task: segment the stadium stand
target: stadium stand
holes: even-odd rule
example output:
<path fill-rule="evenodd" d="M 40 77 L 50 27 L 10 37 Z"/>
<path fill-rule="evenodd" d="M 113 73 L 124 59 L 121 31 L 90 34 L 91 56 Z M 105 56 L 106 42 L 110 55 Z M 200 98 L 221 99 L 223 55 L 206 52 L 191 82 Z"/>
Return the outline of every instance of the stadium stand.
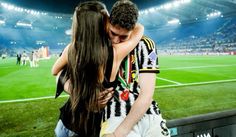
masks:
<path fill-rule="evenodd" d="M 61 51 L 70 40 L 70 36 L 68 36 L 64 31 L 70 29 L 71 21 L 71 15 L 69 14 L 47 13 L 43 13 L 36 11 L 23 9 L 27 12 L 10 10 L 5 10 L 1 8 L 0 11 L 0 21 L 3 23 L 0 23 L 0 55 L 6 53 L 10 56 L 15 56 L 17 52 L 26 50 L 28 52 L 32 51 L 32 50 L 40 48 L 42 46 L 49 46 L 50 50 Z"/>
<path fill-rule="evenodd" d="M 174 27 L 172 26 L 160 28 L 159 29 L 147 30 L 147 34 L 151 36 L 155 39 L 158 44 L 158 48 L 163 52 L 170 54 L 178 53 L 180 54 L 197 53 L 201 54 L 220 53 L 230 53 L 236 51 L 236 31 L 235 33 L 236 27 L 236 17 L 229 17 L 227 18 L 221 18 L 213 20 L 208 20 L 200 22 L 189 24 L 183 24 L 180 26 Z"/>

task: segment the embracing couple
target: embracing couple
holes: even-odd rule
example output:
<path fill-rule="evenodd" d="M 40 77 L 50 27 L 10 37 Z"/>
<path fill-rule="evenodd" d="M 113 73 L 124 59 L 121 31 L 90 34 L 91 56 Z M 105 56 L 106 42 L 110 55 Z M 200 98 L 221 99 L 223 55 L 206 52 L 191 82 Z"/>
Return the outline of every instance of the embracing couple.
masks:
<path fill-rule="evenodd" d="M 145 29 L 141 24 L 137 23 L 138 17 L 138 9 L 136 5 L 130 1 L 126 0 L 122 0 L 116 2 L 113 6 L 109 15 L 108 11 L 103 3 L 96 1 L 91 1 L 80 3 L 76 8 L 74 12 L 72 24 L 72 34 L 71 41 L 57 60 L 53 66 L 52 71 L 53 75 L 58 76 L 57 85 L 57 90 L 56 97 L 60 95 L 63 90 L 70 95 L 68 100 L 60 110 L 60 115 L 59 120 L 55 129 L 55 133 L 57 137 L 66 137 L 70 136 L 87 137 L 170 137 L 169 129 L 166 126 L 166 122 L 162 117 L 157 104 L 153 99 L 153 95 L 155 89 L 156 73 L 159 73 L 157 53 L 154 41 L 143 35 Z"/>

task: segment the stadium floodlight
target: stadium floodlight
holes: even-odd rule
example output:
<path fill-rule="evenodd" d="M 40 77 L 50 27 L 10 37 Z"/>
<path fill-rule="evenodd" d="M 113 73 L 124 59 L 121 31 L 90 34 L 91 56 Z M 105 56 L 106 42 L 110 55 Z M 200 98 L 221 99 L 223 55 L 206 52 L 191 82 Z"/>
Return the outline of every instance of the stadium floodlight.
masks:
<path fill-rule="evenodd" d="M 191 2 L 191 0 L 182 0 L 183 3 L 187 3 Z"/>
<path fill-rule="evenodd" d="M 23 21 L 19 21 L 16 23 L 16 27 L 20 27 L 31 28 L 32 30 L 32 24 L 31 23 L 21 22 Z"/>
<path fill-rule="evenodd" d="M 1 6 L 9 10 L 15 10 L 19 7 L 16 7 L 13 5 L 5 3 L 1 3 Z"/>
<path fill-rule="evenodd" d="M 217 11 L 207 14 L 207 18 L 210 18 L 217 17 L 221 16 L 221 12 L 220 11 Z"/>
<path fill-rule="evenodd" d="M 26 9 L 19 7 L 9 4 L 5 3 L 1 3 L 1 6 L 9 10 L 11 10 L 19 12 L 25 12 L 29 14 L 35 15 L 39 15 L 39 14 L 43 15 L 47 15 L 47 13 L 45 12 L 41 12 L 33 10 Z"/>
<path fill-rule="evenodd" d="M 148 11 L 151 13 L 155 12 L 155 8 L 150 8 Z"/>
<path fill-rule="evenodd" d="M 14 10 L 19 12 L 23 12 L 24 11 L 23 8 L 15 7 L 14 6 Z"/>
<path fill-rule="evenodd" d="M 175 7 L 177 7 L 182 3 L 179 1 L 174 1 L 172 5 Z"/>
<path fill-rule="evenodd" d="M 148 10 L 144 10 L 144 13 L 147 14 L 149 13 Z"/>
<path fill-rule="evenodd" d="M 60 46 L 65 46 L 67 44 L 63 42 L 58 42 L 57 45 Z"/>
<path fill-rule="evenodd" d="M 172 3 L 168 3 L 164 5 L 164 9 L 166 9 L 167 10 L 172 8 Z"/>
<path fill-rule="evenodd" d="M 16 45 L 16 41 L 10 41 L 11 46 L 12 45 Z"/>
<path fill-rule="evenodd" d="M 37 40 L 36 43 L 36 45 L 42 45 L 46 43 L 46 41 L 42 40 Z"/>
<path fill-rule="evenodd" d="M 162 4 L 159 8 L 160 10 L 165 8 L 164 7 Z"/>
<path fill-rule="evenodd" d="M 40 13 L 43 15 L 47 15 L 49 13 L 44 12 Z"/>
<path fill-rule="evenodd" d="M 65 31 L 66 36 L 67 35 L 71 35 L 72 33 L 71 29 L 69 29 Z"/>
<path fill-rule="evenodd" d="M 62 16 L 55 16 L 56 19 L 62 19 Z"/>
<path fill-rule="evenodd" d="M 143 11 L 139 11 L 139 15 L 142 15 L 143 13 Z"/>
<path fill-rule="evenodd" d="M 6 21 L 5 23 L 5 20 L 0 20 L 0 25 L 5 25 Z"/>
<path fill-rule="evenodd" d="M 139 14 L 141 15 L 145 15 L 151 13 L 153 13 L 160 10 L 170 10 L 174 8 L 175 7 L 179 7 L 181 5 L 191 2 L 191 0 L 174 0 L 176 1 L 165 3 L 167 4 L 162 4 L 162 5 L 149 8 L 145 10 L 140 11 Z"/>
<path fill-rule="evenodd" d="M 168 21 L 168 24 L 181 24 L 179 20 L 180 19 L 175 19 Z"/>
<path fill-rule="evenodd" d="M 30 12 L 29 13 L 33 15 L 39 15 L 40 12 L 34 11 L 35 10 L 30 10 Z"/>

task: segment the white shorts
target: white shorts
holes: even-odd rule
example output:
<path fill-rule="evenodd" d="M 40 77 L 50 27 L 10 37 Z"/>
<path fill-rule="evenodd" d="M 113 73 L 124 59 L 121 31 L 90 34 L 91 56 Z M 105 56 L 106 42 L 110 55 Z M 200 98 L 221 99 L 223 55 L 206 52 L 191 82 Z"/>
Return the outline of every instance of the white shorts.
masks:
<path fill-rule="evenodd" d="M 128 137 L 170 137 L 170 133 L 167 127 L 166 126 L 166 122 L 162 117 L 161 115 L 153 115 L 145 114 L 141 120 L 136 124 L 127 136 Z M 122 121 L 123 121 L 124 117 L 111 117 L 106 121 L 102 123 L 101 134 L 100 132 L 100 137 L 103 137 L 103 135 L 111 133 L 117 128 Z"/>

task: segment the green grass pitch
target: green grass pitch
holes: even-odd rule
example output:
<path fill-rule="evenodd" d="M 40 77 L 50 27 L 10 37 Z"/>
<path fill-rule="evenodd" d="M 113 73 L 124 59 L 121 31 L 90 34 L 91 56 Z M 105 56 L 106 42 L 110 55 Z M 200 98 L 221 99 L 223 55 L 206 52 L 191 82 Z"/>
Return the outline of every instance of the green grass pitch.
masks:
<path fill-rule="evenodd" d="M 218 111 L 222 111 L 236 108 L 236 56 L 160 56 L 159 61 L 161 73 L 157 75 L 156 88 L 154 96 L 154 99 L 158 101 L 162 114 L 167 120 Z M 51 67 L 55 60 L 56 59 L 45 60 L 41 60 L 38 68 L 29 68 L 29 62 L 27 66 L 17 66 L 15 57 L 10 59 L 0 60 L 0 112 L 0 137 L 31 136 L 36 136 L 40 137 L 45 136 L 54 136 L 54 129 L 58 119 L 59 109 L 67 99 L 67 97 L 63 97 L 56 100 L 52 98 L 44 99 L 40 99 L 29 101 L 16 102 L 16 100 L 55 96 L 55 79 L 51 74 Z"/>

